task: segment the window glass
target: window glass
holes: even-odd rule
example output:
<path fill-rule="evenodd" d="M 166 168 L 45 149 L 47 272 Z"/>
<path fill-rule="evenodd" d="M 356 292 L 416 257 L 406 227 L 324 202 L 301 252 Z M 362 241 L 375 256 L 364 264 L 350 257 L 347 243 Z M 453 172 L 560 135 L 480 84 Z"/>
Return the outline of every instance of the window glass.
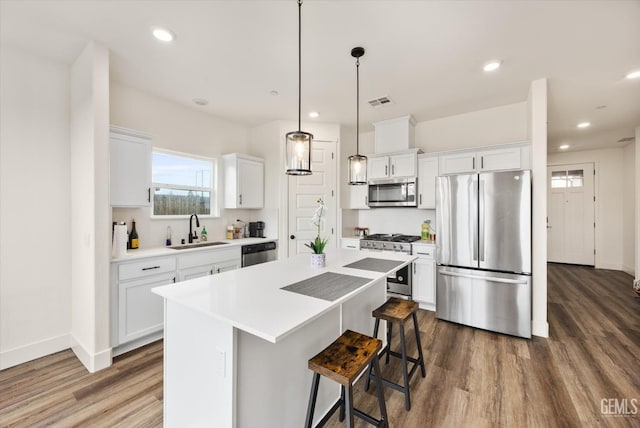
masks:
<path fill-rule="evenodd" d="M 567 176 L 566 171 L 552 171 L 551 186 L 553 188 L 566 188 L 567 186 Z"/>
<path fill-rule="evenodd" d="M 152 212 L 154 216 L 176 216 L 189 215 L 194 213 L 200 215 L 211 215 L 215 213 L 214 162 L 213 160 L 186 155 L 154 150 L 152 157 L 153 207 Z"/>
<path fill-rule="evenodd" d="M 582 187 L 583 185 L 583 179 L 584 171 L 582 170 L 571 170 L 567 172 L 569 173 L 567 178 L 568 182 L 568 187 Z"/>

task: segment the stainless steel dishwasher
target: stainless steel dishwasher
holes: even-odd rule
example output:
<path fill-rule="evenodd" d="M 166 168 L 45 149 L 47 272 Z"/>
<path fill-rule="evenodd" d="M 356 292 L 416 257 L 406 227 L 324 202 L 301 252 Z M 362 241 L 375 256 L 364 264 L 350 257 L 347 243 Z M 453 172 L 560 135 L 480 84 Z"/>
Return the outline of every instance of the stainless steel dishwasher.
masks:
<path fill-rule="evenodd" d="M 276 242 L 269 242 L 247 245 L 242 246 L 242 267 L 244 267 L 267 262 L 277 260 L 277 246 Z"/>

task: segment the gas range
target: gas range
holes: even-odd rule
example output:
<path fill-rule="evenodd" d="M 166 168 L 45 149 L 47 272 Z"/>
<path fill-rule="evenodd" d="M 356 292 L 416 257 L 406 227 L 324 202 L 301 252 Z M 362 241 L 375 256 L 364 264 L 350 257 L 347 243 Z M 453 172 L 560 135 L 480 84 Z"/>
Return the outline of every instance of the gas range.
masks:
<path fill-rule="evenodd" d="M 398 252 L 410 254 L 411 252 L 411 242 L 417 241 L 421 239 L 420 236 L 416 236 L 397 234 L 374 234 L 366 236 L 362 239 L 360 245 L 361 249 Z"/>

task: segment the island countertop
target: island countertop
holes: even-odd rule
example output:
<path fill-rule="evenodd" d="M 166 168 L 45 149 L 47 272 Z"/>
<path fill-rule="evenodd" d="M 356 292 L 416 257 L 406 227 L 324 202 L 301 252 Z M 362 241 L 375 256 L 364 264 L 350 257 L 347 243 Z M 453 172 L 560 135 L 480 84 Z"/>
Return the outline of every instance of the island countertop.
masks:
<path fill-rule="evenodd" d="M 154 288 L 152 291 L 166 299 L 224 322 L 234 327 L 273 343 L 278 342 L 289 334 L 325 313 L 394 271 L 412 262 L 417 256 L 396 253 L 332 249 L 326 256 L 326 268 L 311 268 L 309 254 L 302 254 L 286 259 L 257 265 L 165 286 Z M 365 278 L 369 280 L 358 288 L 333 301 L 329 301 L 284 290 L 280 288 L 317 276 L 329 272 Z M 403 263 L 386 272 L 347 268 L 343 266 L 365 258 L 373 258 L 397 261 Z"/>

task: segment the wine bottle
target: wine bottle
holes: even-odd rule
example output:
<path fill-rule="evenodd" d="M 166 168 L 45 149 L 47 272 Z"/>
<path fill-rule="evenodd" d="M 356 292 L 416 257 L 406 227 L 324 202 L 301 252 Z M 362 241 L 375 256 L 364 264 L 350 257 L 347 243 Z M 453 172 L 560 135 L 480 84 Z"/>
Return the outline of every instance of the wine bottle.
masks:
<path fill-rule="evenodd" d="M 130 248 L 133 249 L 137 249 L 139 245 L 139 241 L 138 236 L 136 229 L 135 219 L 133 219 L 132 222 L 132 229 L 130 235 L 129 233 L 129 238 Z"/>

